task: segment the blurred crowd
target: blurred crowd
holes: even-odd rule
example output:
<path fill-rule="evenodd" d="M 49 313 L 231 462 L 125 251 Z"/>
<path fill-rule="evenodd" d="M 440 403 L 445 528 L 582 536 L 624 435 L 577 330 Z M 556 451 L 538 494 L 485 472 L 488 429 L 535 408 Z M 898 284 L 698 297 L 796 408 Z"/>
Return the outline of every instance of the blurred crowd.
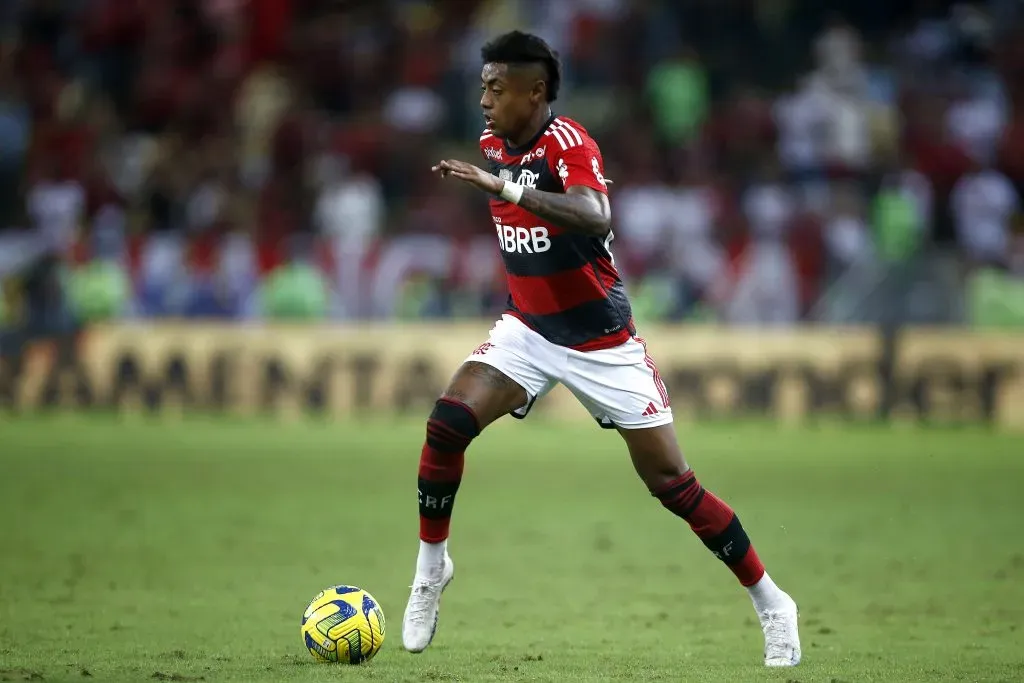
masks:
<path fill-rule="evenodd" d="M 548 39 L 564 59 L 566 87 L 556 109 L 585 125 L 601 145 L 612 186 L 616 262 L 627 278 L 640 321 L 709 319 L 744 325 L 879 321 L 1024 325 L 1024 14 L 1016 0 L 825 3 L 815 0 L 4 0 L 0 5 L 0 281 L 0 318 L 51 329 L 112 317 L 364 319 L 494 315 L 505 303 L 503 275 L 483 196 L 429 175 L 437 158 L 453 156 L 478 162 L 480 44 L 511 27 L 531 30 Z"/>

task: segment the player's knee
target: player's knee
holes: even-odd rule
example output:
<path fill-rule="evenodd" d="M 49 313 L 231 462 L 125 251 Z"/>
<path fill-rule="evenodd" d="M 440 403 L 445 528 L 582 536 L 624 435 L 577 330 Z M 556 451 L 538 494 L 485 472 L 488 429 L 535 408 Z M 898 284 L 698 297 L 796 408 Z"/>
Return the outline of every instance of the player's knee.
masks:
<path fill-rule="evenodd" d="M 462 402 L 448 398 L 441 398 L 436 402 L 427 422 L 427 444 L 433 449 L 443 452 L 460 452 L 465 450 L 473 439 L 480 434 L 479 420 L 471 408 Z"/>
<path fill-rule="evenodd" d="M 658 486 L 650 488 L 651 493 L 668 509 L 678 515 L 685 518 L 699 505 L 705 493 L 703 487 L 696 477 L 695 473 L 691 470 L 673 479 L 665 481 Z"/>
<path fill-rule="evenodd" d="M 646 451 L 639 451 L 632 447 L 630 451 L 637 473 L 652 493 L 682 479 L 692 471 L 678 452 L 667 449 L 653 449 Z"/>
<path fill-rule="evenodd" d="M 664 464 L 664 465 L 643 473 L 642 478 L 646 486 L 653 495 L 657 495 L 656 491 L 663 490 L 682 480 L 688 476 L 692 475 L 692 471 L 684 464 Z"/>

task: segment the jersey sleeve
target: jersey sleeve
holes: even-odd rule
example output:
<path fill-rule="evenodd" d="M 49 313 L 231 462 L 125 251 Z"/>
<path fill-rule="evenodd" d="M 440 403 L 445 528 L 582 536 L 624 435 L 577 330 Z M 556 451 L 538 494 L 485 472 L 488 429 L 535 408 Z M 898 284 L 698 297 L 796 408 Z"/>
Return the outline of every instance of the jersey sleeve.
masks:
<path fill-rule="evenodd" d="M 604 176 L 603 160 L 597 144 L 588 136 L 581 136 L 570 130 L 562 130 L 557 133 L 551 163 L 553 171 L 565 190 L 573 186 L 584 186 L 603 193 L 608 193 L 607 181 Z"/>

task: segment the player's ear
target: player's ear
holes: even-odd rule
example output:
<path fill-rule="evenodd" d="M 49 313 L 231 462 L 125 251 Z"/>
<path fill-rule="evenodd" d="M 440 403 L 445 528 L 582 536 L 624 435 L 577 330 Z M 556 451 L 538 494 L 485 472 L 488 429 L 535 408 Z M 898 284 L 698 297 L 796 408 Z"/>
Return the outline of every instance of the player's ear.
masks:
<path fill-rule="evenodd" d="M 536 104 L 541 104 L 546 101 L 547 89 L 547 85 L 545 81 L 541 79 L 534 81 L 531 91 L 530 96 L 531 103 Z"/>

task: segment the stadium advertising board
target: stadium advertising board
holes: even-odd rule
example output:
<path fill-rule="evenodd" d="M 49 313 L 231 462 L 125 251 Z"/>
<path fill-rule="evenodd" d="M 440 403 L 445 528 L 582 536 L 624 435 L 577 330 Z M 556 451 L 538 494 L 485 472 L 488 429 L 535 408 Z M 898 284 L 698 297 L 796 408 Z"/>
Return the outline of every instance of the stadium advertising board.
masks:
<path fill-rule="evenodd" d="M 333 328 L 164 325 L 100 327 L 90 330 L 75 348 L 61 354 L 43 346 L 27 353 L 18 369 L 9 362 L 0 371 L 0 399 L 23 409 L 50 406 L 153 410 L 168 414 L 187 409 L 238 414 L 318 414 L 335 418 L 374 413 L 426 413 L 455 368 L 486 336 L 487 324 L 391 325 Z M 820 328 L 756 332 L 710 327 L 646 328 L 652 353 L 672 394 L 673 407 L 680 419 L 763 418 L 795 423 L 823 417 L 870 421 L 881 417 L 942 422 L 985 422 L 1024 429 L 1024 335 L 912 330 L 890 339 L 869 328 L 848 329 Z M 535 406 L 531 419 L 588 419 L 571 395 L 560 387 Z"/>

